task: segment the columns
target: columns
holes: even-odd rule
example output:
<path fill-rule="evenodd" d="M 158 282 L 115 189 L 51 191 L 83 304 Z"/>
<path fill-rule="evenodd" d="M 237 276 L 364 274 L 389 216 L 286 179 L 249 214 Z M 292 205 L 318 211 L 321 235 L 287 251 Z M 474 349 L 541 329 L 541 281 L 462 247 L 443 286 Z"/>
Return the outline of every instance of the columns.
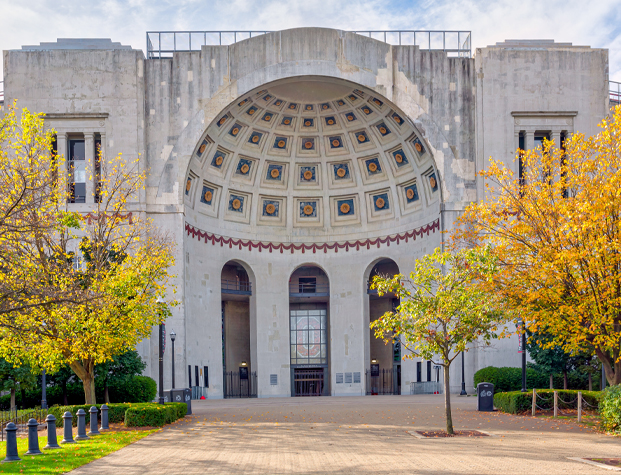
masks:
<path fill-rule="evenodd" d="M 552 131 L 551 134 L 550 138 L 553 142 L 554 140 L 554 147 L 560 149 L 561 147 L 561 132 L 559 131 Z"/>
<path fill-rule="evenodd" d="M 525 131 L 525 149 L 527 150 L 531 150 L 535 148 L 534 141 L 534 132 L 532 131 Z"/>
<path fill-rule="evenodd" d="M 86 177 L 86 197 L 85 201 L 88 205 L 94 203 L 94 191 L 95 169 L 95 158 L 94 139 L 94 135 L 91 131 L 84 134 L 85 144 Z"/>

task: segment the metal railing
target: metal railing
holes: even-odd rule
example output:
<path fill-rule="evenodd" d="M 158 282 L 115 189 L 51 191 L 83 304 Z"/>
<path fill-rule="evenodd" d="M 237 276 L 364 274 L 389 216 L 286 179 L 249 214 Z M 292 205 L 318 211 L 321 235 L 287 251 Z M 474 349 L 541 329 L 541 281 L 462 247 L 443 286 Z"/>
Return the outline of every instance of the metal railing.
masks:
<path fill-rule="evenodd" d="M 313 283 L 291 282 L 289 288 L 290 296 L 294 297 L 329 296 L 329 284 Z"/>
<path fill-rule="evenodd" d="M 251 282 L 249 281 L 243 281 L 231 280 L 221 279 L 221 289 L 222 293 L 236 294 L 241 295 L 252 295 Z"/>
<path fill-rule="evenodd" d="M 383 369 L 378 371 L 368 370 L 365 371 L 366 388 L 366 395 L 396 395 L 400 394 L 400 389 L 398 383 L 398 371 L 396 367 L 392 369 Z"/>
<path fill-rule="evenodd" d="M 147 59 L 153 59 L 170 58 L 176 52 L 200 51 L 201 47 L 205 45 L 230 45 L 251 38 L 273 32 L 260 30 L 254 31 L 150 31 L 146 33 L 147 53 Z M 356 30 L 350 32 L 372 38 L 393 45 L 401 45 L 418 46 L 421 50 L 432 51 L 444 51 L 448 56 L 471 58 L 471 31 L 447 30 Z"/>
<path fill-rule="evenodd" d="M 294 385 L 293 389 L 295 397 L 302 396 L 323 396 L 325 391 L 324 376 L 324 368 L 315 369 L 297 368 L 294 371 Z"/>
<path fill-rule="evenodd" d="M 442 382 L 438 381 L 428 381 L 426 382 L 411 382 L 410 389 L 410 394 L 414 395 L 417 394 L 443 394 Z"/>
<path fill-rule="evenodd" d="M 44 423 L 48 413 L 47 409 L 37 408 L 39 409 L 25 410 L 18 410 L 0 411 L 0 441 L 4 441 L 5 433 L 5 427 L 9 422 L 13 422 L 17 427 L 18 431 L 28 431 L 27 424 L 30 419 L 35 419 L 39 424 Z"/>
<path fill-rule="evenodd" d="M 224 398 L 252 398 L 257 397 L 257 372 L 250 372 L 232 371 L 230 372 L 224 372 Z"/>
<path fill-rule="evenodd" d="M 621 104 L 621 82 L 611 81 L 609 79 L 609 97 L 610 107 L 615 106 Z"/>

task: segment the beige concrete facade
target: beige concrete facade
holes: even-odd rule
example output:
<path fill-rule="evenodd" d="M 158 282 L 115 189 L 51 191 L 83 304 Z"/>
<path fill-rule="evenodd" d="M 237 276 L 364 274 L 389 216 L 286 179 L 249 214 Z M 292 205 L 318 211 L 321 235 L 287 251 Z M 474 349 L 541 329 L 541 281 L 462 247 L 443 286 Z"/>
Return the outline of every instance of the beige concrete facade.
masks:
<path fill-rule="evenodd" d="M 175 53 L 172 58 L 146 60 L 142 52 L 113 43 L 69 50 L 62 42 L 4 52 L 5 100 L 19 99 L 19 106 L 46 113 L 49 125 L 57 129 L 59 153 L 66 154 L 67 140 L 82 136 L 88 146 L 98 136 L 106 154 L 137 158 L 148 173 L 147 189 L 136 206 L 176 239 L 177 306 L 166 325 L 177 333 L 175 362 L 178 384 L 187 385 L 188 365 L 209 368 L 208 397 L 222 398 L 224 361 L 247 361 L 257 376 L 259 397 L 290 396 L 294 390 L 291 339 L 303 337 L 291 333 L 290 305 L 304 299 L 325 305 L 328 325 L 326 385 L 332 395 L 365 395 L 365 373 L 377 356 L 368 324 L 387 305 L 374 303 L 366 288 L 369 276 L 388 264 L 406 273 L 413 269 L 415 260 L 441 245 L 465 205 L 485 197 L 477 173 L 485 168 L 489 155 L 511 164 L 521 135 L 529 146 L 542 134 L 556 139 L 578 131 L 590 135 L 608 110 L 608 51 L 548 42 L 509 42 L 476 50 L 474 58 L 453 58 L 440 51 L 423 51 L 414 46 L 397 46 L 339 30 L 304 28 L 271 33 L 227 46 L 204 46 L 200 51 Z M 466 383 L 472 392 L 472 373 L 485 366 L 518 366 L 517 341 L 509 339 L 488 350 L 474 349 L 466 355 Z M 291 276 L 298 269 L 321 269 L 316 291 L 325 283 L 328 296 L 292 296 L 300 286 Z M 409 395 L 411 382 L 417 381 L 417 360 L 379 362 L 400 367 L 400 393 Z M 153 337 L 138 348 L 149 364 L 145 373 L 157 379 L 157 346 Z M 241 330 L 233 348 L 223 348 L 223 327 L 226 332 Z M 231 263 L 245 270 L 246 278 L 222 271 Z M 223 299 L 238 321 L 223 319 Z M 459 391 L 460 374 L 453 370 L 451 387 Z M 165 387 L 169 387 L 170 357 L 165 358 Z M 86 211 L 93 197 L 87 192 L 87 203 L 71 205 Z M 228 290 L 223 280 L 239 283 Z"/>

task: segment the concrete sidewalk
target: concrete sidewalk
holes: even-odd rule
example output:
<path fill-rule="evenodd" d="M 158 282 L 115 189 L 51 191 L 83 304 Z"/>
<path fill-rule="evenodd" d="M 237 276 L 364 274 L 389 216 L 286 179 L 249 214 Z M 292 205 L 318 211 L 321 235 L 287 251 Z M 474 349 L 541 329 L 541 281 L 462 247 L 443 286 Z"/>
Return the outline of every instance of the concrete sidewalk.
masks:
<path fill-rule="evenodd" d="M 237 474 L 390 474 L 394 473 L 447 474 L 519 474 L 601 474 L 609 471 L 566 459 L 569 457 L 621 457 L 621 439 L 602 435 L 571 422 L 545 420 L 497 413 L 477 413 L 475 398 L 453 397 L 454 424 L 457 429 L 479 429 L 493 433 L 495 437 L 420 440 L 406 432 L 415 429 L 443 429 L 443 396 L 418 396 L 336 397 L 193 401 L 193 415 L 119 451 L 75 470 L 71 474 L 196 474 L 200 473 Z"/>

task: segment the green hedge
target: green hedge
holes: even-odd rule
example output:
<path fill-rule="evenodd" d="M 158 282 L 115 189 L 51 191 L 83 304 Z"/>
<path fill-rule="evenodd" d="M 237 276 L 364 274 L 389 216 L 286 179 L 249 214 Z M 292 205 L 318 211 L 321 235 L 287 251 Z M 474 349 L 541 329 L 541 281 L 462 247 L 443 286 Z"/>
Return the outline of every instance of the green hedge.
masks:
<path fill-rule="evenodd" d="M 481 382 L 488 382 L 494 384 L 494 392 L 500 392 L 517 391 L 522 389 L 522 370 L 518 367 L 494 367 L 490 366 L 477 371 L 474 376 L 474 386 Z M 526 373 L 527 385 L 527 389 L 538 388 L 549 388 L 549 375 L 537 371 L 531 368 L 527 368 Z M 573 389 L 580 390 L 588 388 L 588 375 L 574 371 L 568 374 L 568 389 Z M 558 389 L 564 387 L 563 374 L 558 375 L 554 375 L 554 387 Z M 593 390 L 599 390 L 599 377 L 594 377 L 592 382 Z"/>
<path fill-rule="evenodd" d="M 90 409 L 91 405 L 70 405 L 68 406 L 53 406 L 48 409 L 48 414 L 53 414 L 56 418 L 58 428 L 62 426 L 63 422 L 62 416 L 68 411 L 74 416 L 72 421 L 74 427 L 77 425 L 77 411 L 82 408 L 87 414 L 87 424 L 91 417 L 88 413 Z M 108 416 L 109 422 L 119 423 L 124 421 L 126 411 L 133 405 L 130 403 L 112 403 L 107 405 L 108 407 Z M 94 404 L 100 411 L 103 404 Z"/>
<path fill-rule="evenodd" d="M 187 412 L 187 407 L 186 403 L 168 403 L 163 405 L 157 404 L 134 406 L 130 407 L 126 412 L 125 417 L 125 425 L 128 427 L 153 426 L 158 427 L 171 423 L 185 416 Z"/>
<path fill-rule="evenodd" d="M 608 387 L 603 391 L 600 406 L 601 428 L 605 431 L 621 434 L 621 385 L 617 385 Z"/>
<path fill-rule="evenodd" d="M 110 401 L 117 402 L 131 402 L 133 403 L 148 402 L 152 401 L 156 397 L 157 387 L 155 380 L 146 376 L 134 376 L 134 377 L 124 382 L 112 385 L 109 386 L 109 395 Z"/>
<path fill-rule="evenodd" d="M 532 390 L 527 392 L 516 391 L 508 392 L 501 392 L 494 394 L 494 406 L 500 411 L 513 414 L 517 414 L 532 410 Z M 553 397 L 554 390 L 546 389 L 539 389 L 536 393 L 540 396 L 537 400 L 537 404 L 540 408 L 547 409 L 553 409 L 554 406 Z M 578 390 L 557 390 L 559 399 L 558 403 L 560 408 L 573 408 L 577 407 L 576 402 L 569 404 L 563 403 L 563 400 L 568 402 L 574 400 L 577 396 Z M 601 393 L 594 391 L 582 391 L 583 400 L 588 404 L 597 407 L 601 397 Z"/>

